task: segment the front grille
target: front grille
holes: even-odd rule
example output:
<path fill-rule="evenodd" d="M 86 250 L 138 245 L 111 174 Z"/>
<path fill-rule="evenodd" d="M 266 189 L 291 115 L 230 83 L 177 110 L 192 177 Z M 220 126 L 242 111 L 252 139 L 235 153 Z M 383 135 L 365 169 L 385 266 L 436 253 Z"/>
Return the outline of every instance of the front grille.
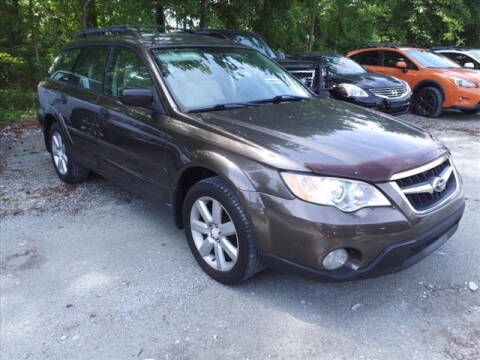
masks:
<path fill-rule="evenodd" d="M 312 87 L 314 78 L 315 72 L 314 70 L 294 70 L 290 71 L 290 73 L 300 80 L 304 85 L 308 87 Z"/>
<path fill-rule="evenodd" d="M 378 88 L 369 90 L 375 95 L 379 97 L 391 99 L 396 99 L 404 97 L 407 94 L 408 90 L 405 86 L 400 86 L 400 87 Z"/>
<path fill-rule="evenodd" d="M 426 211 L 435 206 L 452 195 L 457 190 L 457 181 L 453 167 L 449 159 L 447 159 L 440 164 L 428 170 L 406 177 L 396 180 L 396 183 L 414 209 L 418 211 Z M 445 183 L 444 189 L 442 191 L 443 185 L 439 184 L 442 178 Z"/>

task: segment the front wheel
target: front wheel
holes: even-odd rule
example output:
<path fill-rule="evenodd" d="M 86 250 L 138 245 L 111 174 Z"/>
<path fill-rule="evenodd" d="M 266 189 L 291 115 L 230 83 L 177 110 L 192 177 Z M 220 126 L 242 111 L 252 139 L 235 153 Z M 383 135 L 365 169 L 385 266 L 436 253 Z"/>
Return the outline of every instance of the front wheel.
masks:
<path fill-rule="evenodd" d="M 435 118 L 439 116 L 442 112 L 443 97 L 441 92 L 438 88 L 432 87 L 421 88 L 415 95 L 414 100 L 414 105 L 413 109 L 415 114 L 426 117 Z"/>
<path fill-rule="evenodd" d="M 205 272 L 217 281 L 227 284 L 236 284 L 254 275 L 260 268 L 255 240 L 251 223 L 237 195 L 225 181 L 218 177 L 211 177 L 203 180 L 194 185 L 189 191 L 184 202 L 183 213 L 183 218 L 187 240 L 190 248 L 196 260 Z"/>

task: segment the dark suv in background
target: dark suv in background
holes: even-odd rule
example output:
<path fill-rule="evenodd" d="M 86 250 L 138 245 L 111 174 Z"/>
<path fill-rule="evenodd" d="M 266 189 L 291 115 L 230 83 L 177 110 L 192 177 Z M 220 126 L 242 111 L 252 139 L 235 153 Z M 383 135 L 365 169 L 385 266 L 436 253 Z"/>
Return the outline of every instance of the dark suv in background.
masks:
<path fill-rule="evenodd" d="M 325 69 L 324 82 L 334 98 L 351 102 L 359 105 L 377 109 L 385 112 L 398 114 L 407 112 L 409 109 L 412 92 L 407 82 L 388 75 L 370 72 L 353 60 L 338 54 L 316 53 L 291 54 L 290 58 L 307 61 L 311 61 Z"/>
<path fill-rule="evenodd" d="M 440 246 L 455 232 L 464 210 L 462 183 L 447 148 L 425 132 L 395 118 L 332 99 L 318 98 L 275 62 L 255 50 L 224 39 L 181 33 L 163 34 L 143 27 L 119 26 L 112 29 L 88 30 L 63 48 L 52 64 L 49 74 L 38 86 L 38 116 L 55 170 L 64 182 L 82 181 L 93 171 L 153 200 L 171 205 L 177 226 L 184 229 L 191 251 L 201 267 L 216 280 L 230 284 L 245 280 L 264 267 L 290 271 L 320 279 L 343 280 L 362 278 L 395 271 L 412 265 Z"/>
<path fill-rule="evenodd" d="M 316 88 L 315 80 L 316 70 L 315 63 L 308 61 L 302 61 L 291 59 L 286 59 L 284 54 L 273 51 L 263 38 L 254 32 L 234 30 L 222 29 L 203 29 L 201 30 L 188 30 L 191 34 L 204 35 L 231 40 L 241 45 L 251 47 L 259 51 L 265 55 L 273 59 L 298 79 L 305 85 L 311 88 Z"/>

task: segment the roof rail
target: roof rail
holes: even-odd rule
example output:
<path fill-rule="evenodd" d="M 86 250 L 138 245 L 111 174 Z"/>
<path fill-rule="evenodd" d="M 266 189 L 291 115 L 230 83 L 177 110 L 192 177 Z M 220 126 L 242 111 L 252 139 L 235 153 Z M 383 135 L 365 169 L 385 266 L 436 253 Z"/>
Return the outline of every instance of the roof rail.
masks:
<path fill-rule="evenodd" d="M 384 43 L 378 43 L 366 44 L 362 45 L 359 47 L 360 49 L 369 48 L 388 47 L 389 48 L 397 48 L 397 46 L 392 42 L 388 42 Z"/>
<path fill-rule="evenodd" d="M 79 39 L 90 36 L 122 35 L 128 35 L 136 37 L 140 37 L 144 33 L 152 33 L 150 32 L 164 33 L 171 30 L 178 31 L 184 31 L 186 30 L 168 26 L 148 25 L 114 25 L 107 28 L 91 28 L 83 30 L 77 34 L 76 34 L 75 38 Z"/>
<path fill-rule="evenodd" d="M 469 50 L 474 49 L 473 47 L 465 46 L 435 46 L 430 49 L 434 51 L 439 50 Z"/>

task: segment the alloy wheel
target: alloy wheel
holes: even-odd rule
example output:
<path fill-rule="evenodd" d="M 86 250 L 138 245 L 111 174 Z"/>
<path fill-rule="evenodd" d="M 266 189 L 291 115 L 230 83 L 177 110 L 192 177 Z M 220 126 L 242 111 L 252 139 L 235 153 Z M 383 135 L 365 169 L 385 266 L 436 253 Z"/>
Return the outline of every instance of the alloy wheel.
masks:
<path fill-rule="evenodd" d="M 437 106 L 437 100 L 435 94 L 429 91 L 429 92 L 424 93 L 418 100 L 418 104 L 417 105 L 419 109 L 421 114 L 426 115 L 428 115 L 435 111 L 435 110 Z"/>
<path fill-rule="evenodd" d="M 205 262 L 215 270 L 225 272 L 231 270 L 236 264 L 239 254 L 239 246 L 236 228 L 230 216 L 220 202 L 210 197 L 205 196 L 196 200 L 191 208 L 190 217 L 190 226 L 194 243 L 199 253 Z"/>
<path fill-rule="evenodd" d="M 68 157 L 67 157 L 65 144 L 62 137 L 60 133 L 54 132 L 51 138 L 51 146 L 52 154 L 55 166 L 58 171 L 61 175 L 65 175 L 68 170 Z"/>

